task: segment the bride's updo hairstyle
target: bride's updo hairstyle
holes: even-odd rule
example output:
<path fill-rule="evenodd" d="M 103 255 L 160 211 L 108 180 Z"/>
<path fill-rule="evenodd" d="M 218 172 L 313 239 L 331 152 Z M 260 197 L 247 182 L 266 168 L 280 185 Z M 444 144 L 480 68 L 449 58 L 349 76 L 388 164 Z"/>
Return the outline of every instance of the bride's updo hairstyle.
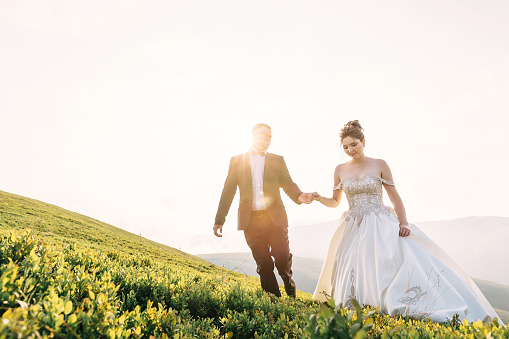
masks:
<path fill-rule="evenodd" d="M 364 141 L 364 137 L 363 130 L 364 130 L 361 126 L 358 120 L 352 120 L 354 121 L 350 121 L 346 124 L 344 126 L 341 130 L 339 135 L 340 137 L 341 142 L 342 141 L 347 137 L 351 137 L 355 139 L 357 139 L 361 141 Z"/>

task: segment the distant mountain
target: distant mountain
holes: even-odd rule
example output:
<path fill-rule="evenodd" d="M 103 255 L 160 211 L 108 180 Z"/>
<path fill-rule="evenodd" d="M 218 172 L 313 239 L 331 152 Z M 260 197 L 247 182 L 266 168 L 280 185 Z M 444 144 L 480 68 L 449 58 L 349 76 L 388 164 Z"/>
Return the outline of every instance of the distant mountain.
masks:
<path fill-rule="evenodd" d="M 299 290 L 309 293 L 313 293 L 316 286 L 323 263 L 323 260 L 314 258 L 307 258 L 294 256 L 293 261 L 293 267 L 294 279 Z M 202 254 L 197 256 L 217 265 L 246 275 L 258 277 L 256 270 L 256 264 L 253 259 L 251 253 L 218 253 L 214 254 Z M 509 323 L 509 286 L 490 281 L 473 278 L 474 281 L 497 312 L 501 319 L 505 324 Z M 280 284 L 283 284 L 280 278 L 276 275 Z"/>
<path fill-rule="evenodd" d="M 509 238 L 509 217 L 467 217 L 457 219 L 441 221 L 419 222 L 414 224 L 425 233 L 471 276 L 480 277 L 487 280 L 509 285 L 509 269 L 507 269 L 507 259 L 509 255 L 509 246 L 506 245 Z M 331 237 L 338 224 L 338 219 L 330 222 L 312 225 L 290 227 L 289 232 L 291 252 L 296 256 L 321 259 L 325 258 Z"/>

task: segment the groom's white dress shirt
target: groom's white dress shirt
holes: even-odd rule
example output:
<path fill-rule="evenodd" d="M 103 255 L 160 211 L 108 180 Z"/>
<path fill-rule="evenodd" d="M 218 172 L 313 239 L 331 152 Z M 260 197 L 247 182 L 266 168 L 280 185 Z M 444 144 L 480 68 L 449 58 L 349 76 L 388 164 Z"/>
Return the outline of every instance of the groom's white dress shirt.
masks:
<path fill-rule="evenodd" d="M 250 151 L 250 162 L 252 178 L 253 190 L 252 210 L 255 211 L 266 210 L 266 206 L 265 201 L 263 190 L 263 179 L 265 160 L 265 155 L 268 153 L 263 151 L 264 155 L 263 156 L 258 153 L 253 147 Z"/>

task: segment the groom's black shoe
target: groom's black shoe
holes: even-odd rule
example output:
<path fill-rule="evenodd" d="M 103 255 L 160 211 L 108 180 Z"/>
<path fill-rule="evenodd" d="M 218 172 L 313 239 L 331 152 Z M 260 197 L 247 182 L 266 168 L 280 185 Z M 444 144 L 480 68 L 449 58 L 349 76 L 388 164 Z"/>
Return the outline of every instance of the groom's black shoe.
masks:
<path fill-rule="evenodd" d="M 294 279 L 290 279 L 290 283 L 289 284 L 285 284 L 285 290 L 288 296 L 288 297 L 292 298 L 296 298 L 296 286 L 294 281 L 292 280 Z"/>

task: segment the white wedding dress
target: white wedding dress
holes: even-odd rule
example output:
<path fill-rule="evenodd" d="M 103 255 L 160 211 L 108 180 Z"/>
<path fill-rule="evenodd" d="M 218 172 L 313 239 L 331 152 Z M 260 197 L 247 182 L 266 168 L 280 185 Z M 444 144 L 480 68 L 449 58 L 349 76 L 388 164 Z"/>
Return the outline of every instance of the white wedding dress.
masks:
<path fill-rule="evenodd" d="M 399 221 L 393 210 L 382 203 L 382 184 L 391 185 L 395 184 L 374 175 L 367 175 L 358 180 L 352 179 L 343 180 L 335 189 L 343 188 L 349 203 L 349 210 L 344 213 L 331 240 L 329 248 L 313 298 L 320 301 L 325 301 L 333 297 L 337 305 L 341 304 L 351 307 L 350 299 L 355 298 L 360 304 L 378 306 L 380 311 L 389 314 L 407 315 L 418 318 L 428 317 L 434 321 L 443 322 L 458 314 L 460 319 L 489 321 L 498 316 L 477 286 L 456 263 L 415 225 L 408 225 L 412 233 L 407 237 L 399 237 Z"/>

